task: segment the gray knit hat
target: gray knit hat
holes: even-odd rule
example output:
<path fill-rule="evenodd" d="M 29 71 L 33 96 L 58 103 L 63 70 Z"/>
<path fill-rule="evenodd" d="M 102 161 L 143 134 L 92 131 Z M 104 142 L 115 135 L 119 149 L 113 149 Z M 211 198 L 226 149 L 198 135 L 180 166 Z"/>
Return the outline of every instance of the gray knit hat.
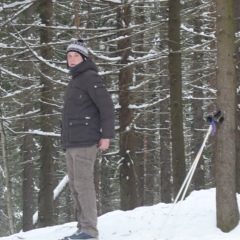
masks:
<path fill-rule="evenodd" d="M 76 40 L 72 41 L 68 47 L 67 48 L 67 53 L 71 51 L 77 52 L 78 53 L 84 58 L 88 58 L 88 50 L 86 44 L 82 41 L 84 40 L 79 39 L 81 40 Z"/>

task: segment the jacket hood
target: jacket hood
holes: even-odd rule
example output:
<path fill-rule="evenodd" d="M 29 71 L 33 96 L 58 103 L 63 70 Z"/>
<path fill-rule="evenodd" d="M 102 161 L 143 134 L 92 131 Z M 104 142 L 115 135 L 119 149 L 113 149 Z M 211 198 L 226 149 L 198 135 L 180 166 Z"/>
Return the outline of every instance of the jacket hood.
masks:
<path fill-rule="evenodd" d="M 94 70 L 92 71 L 98 72 L 98 69 L 96 65 L 92 60 L 91 58 L 87 58 L 86 60 L 81 63 L 70 69 L 70 74 L 73 78 L 74 77 L 84 72 L 90 70 Z"/>

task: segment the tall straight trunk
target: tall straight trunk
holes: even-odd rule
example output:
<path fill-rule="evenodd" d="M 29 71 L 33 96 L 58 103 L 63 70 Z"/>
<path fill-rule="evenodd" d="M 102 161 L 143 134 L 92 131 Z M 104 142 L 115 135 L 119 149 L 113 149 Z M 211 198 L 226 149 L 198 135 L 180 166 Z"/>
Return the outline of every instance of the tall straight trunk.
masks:
<path fill-rule="evenodd" d="M 216 196 L 217 218 L 217 227 L 221 229 L 224 232 L 229 232 L 237 226 L 239 222 L 239 213 L 236 196 L 236 179 L 235 175 L 236 171 L 236 108 L 237 110 L 236 101 L 236 87 L 235 54 L 235 46 L 234 42 L 235 38 L 235 28 L 233 14 L 233 0 L 224 1 L 220 0 L 216 0 L 216 5 L 217 23 L 216 27 L 217 45 L 217 99 L 218 105 L 224 115 L 225 120 L 219 127 L 217 135 L 216 182 Z"/>
<path fill-rule="evenodd" d="M 238 105 L 236 117 L 237 131 L 237 139 L 236 143 L 237 149 L 237 160 L 236 158 L 237 164 L 236 179 L 236 183 L 237 193 L 239 193 L 240 195 L 240 106 L 240 81 L 240 41 L 238 41 L 235 47 L 235 51 L 237 63 L 236 73 L 237 85 L 237 90 L 238 88 L 237 95 L 237 107 Z M 236 20 L 235 27 L 236 27 L 235 32 L 240 32 L 240 7 L 239 0 L 234 0 L 234 11 L 235 9 L 234 15 Z"/>
<path fill-rule="evenodd" d="M 169 69 L 170 85 L 171 123 L 172 145 L 172 156 L 173 178 L 173 186 L 174 196 L 176 196 L 180 189 L 185 177 L 186 173 L 185 155 L 184 146 L 183 121 L 182 91 L 182 80 L 181 61 L 181 57 L 180 26 L 180 11 L 181 7 L 180 0 L 173 1 L 169 1 L 169 22 L 168 26 L 169 46 Z"/>
<path fill-rule="evenodd" d="M 4 167 L 5 182 L 6 188 L 6 199 L 7 205 L 6 203 L 7 209 L 7 214 L 8 218 L 9 230 L 10 234 L 12 234 L 16 233 L 15 225 L 14 220 L 14 212 L 12 199 L 12 191 L 10 175 L 8 164 L 7 144 L 7 141 L 3 123 L 3 121 L 4 120 L 0 119 L 0 140 L 1 146 L 0 146 L 2 154 L 3 163 Z M 2 111 L 0 107 L 0 117 L 2 117 Z"/>
<path fill-rule="evenodd" d="M 22 209 L 23 213 L 22 222 L 22 230 L 24 231 L 28 231 L 34 228 L 33 225 L 34 203 L 34 174 L 33 153 L 33 135 L 29 134 L 31 135 L 25 135 L 23 138 L 23 143 L 21 147 L 22 156 L 23 168 L 22 174 L 23 178 L 22 188 L 23 198 L 23 204 Z M 31 124 L 30 122 L 26 120 L 24 124 L 24 131 L 28 131 L 30 128 Z"/>
<path fill-rule="evenodd" d="M 41 138 L 40 163 L 40 167 L 39 186 L 40 189 L 39 194 L 38 204 L 39 218 L 39 226 L 42 227 L 49 226 L 53 224 L 53 140 L 51 136 L 44 136 L 44 134 Z M 53 101 L 53 87 L 51 81 L 48 80 L 46 76 L 51 77 L 51 70 L 43 60 L 40 64 L 41 73 L 41 87 L 42 85 L 41 94 L 40 108 L 41 120 L 41 130 L 44 132 L 53 132 L 54 127 L 52 113 L 53 115 L 53 108 L 50 101 Z M 52 29 L 47 26 L 52 26 L 53 8 L 53 4 L 51 0 L 40 0 L 39 2 L 40 16 L 42 23 L 45 27 L 41 28 L 40 33 L 40 42 L 43 46 L 41 47 L 40 52 L 42 57 L 47 61 L 53 59 L 53 51 L 50 45 L 43 45 L 51 42 L 52 42 Z"/>
<path fill-rule="evenodd" d="M 160 79 L 160 99 L 166 99 L 160 102 L 160 132 L 159 130 L 160 138 L 160 170 L 161 174 L 160 181 L 160 185 L 161 201 L 165 203 L 170 203 L 172 200 L 172 187 L 171 178 L 172 174 L 171 169 L 171 145 L 170 126 L 169 121 L 170 123 L 170 115 L 169 110 L 170 102 L 168 96 L 170 92 L 165 90 L 169 88 L 169 78 L 165 76 L 169 74 L 164 74 Z M 161 40 L 160 47 L 160 51 L 163 51 L 168 48 L 167 40 L 167 24 L 161 24 L 160 29 L 160 34 Z M 166 58 L 160 59 L 160 71 L 168 73 L 168 63 Z M 167 18 L 168 6 L 168 2 L 163 2 L 161 7 L 161 11 L 164 17 Z"/>
<path fill-rule="evenodd" d="M 154 134 L 148 134 L 148 137 L 146 134 L 145 138 L 146 144 L 145 142 L 147 152 L 146 152 L 144 160 L 145 162 L 145 177 L 144 198 L 144 205 L 147 206 L 152 206 L 154 203 L 154 197 L 156 193 L 156 187 L 155 182 L 156 174 L 157 170 L 156 170 L 159 165 L 156 160 L 157 159 L 157 155 L 156 151 L 157 151 L 155 143 L 155 138 Z M 154 113 L 148 113 L 146 118 L 148 123 L 153 122 L 151 123 L 156 122 L 156 118 L 155 120 L 156 114 Z"/>
<path fill-rule="evenodd" d="M 216 89 L 216 70 L 215 72 L 216 64 L 216 53 L 215 55 L 216 47 L 216 41 L 211 41 L 209 45 L 209 47 L 212 53 L 210 54 L 209 65 L 209 69 L 210 81 L 209 86 L 210 84 L 210 89 Z M 216 138 L 210 138 L 209 140 L 211 148 L 210 147 L 211 156 L 209 164 L 210 168 L 210 172 L 209 176 L 211 184 L 210 187 L 215 187 L 215 173 L 216 153 Z M 214 34 L 216 27 L 216 20 L 215 22 L 216 16 L 215 6 L 214 2 L 212 2 L 209 8 L 209 12 L 210 14 L 211 20 L 209 24 L 210 34 Z M 213 104 L 208 107 L 209 114 L 210 113 L 216 110 L 214 105 Z M 207 94 L 209 98 L 216 98 L 216 94 L 211 92 Z"/>
<path fill-rule="evenodd" d="M 78 0 L 74 0 L 74 8 L 75 22 L 75 26 L 76 28 L 74 36 L 75 35 L 74 37 L 78 39 L 79 38 L 81 38 L 80 33 L 79 26 L 80 28 L 80 18 L 79 9 L 80 5 Z"/>
<path fill-rule="evenodd" d="M 193 66 L 192 66 L 194 74 L 193 74 L 195 85 L 193 91 L 192 109 L 193 113 L 193 130 L 192 141 L 193 149 L 192 147 L 193 157 L 193 161 L 203 141 L 203 131 L 202 131 L 204 123 L 203 118 L 203 97 L 202 82 L 201 78 L 202 74 L 199 69 L 201 69 L 202 67 L 203 52 L 194 52 L 193 59 Z M 204 160 L 203 156 L 201 156 L 195 172 L 193 180 L 194 180 L 194 188 L 198 190 L 204 188 L 205 183 L 204 178 Z M 194 18 L 194 32 L 200 33 L 202 30 L 202 20 L 200 16 Z M 194 45 L 201 44 L 202 38 L 200 34 L 194 37 Z M 201 0 L 195 0 L 195 7 L 198 8 L 201 4 Z"/>
<path fill-rule="evenodd" d="M 111 177 L 111 172 L 106 160 L 107 156 L 102 156 L 101 165 L 100 179 L 101 184 L 100 191 L 100 195 L 101 203 L 100 201 L 101 207 L 101 214 L 104 214 L 113 210 L 111 202 L 111 197 L 110 199 L 111 193 L 111 185 L 110 181 Z"/>
<path fill-rule="evenodd" d="M 122 210 L 129 210 L 134 208 L 138 205 L 137 194 L 136 176 L 135 155 L 135 134 L 133 126 L 131 126 L 133 119 L 133 110 L 128 107 L 132 102 L 132 96 L 129 88 L 132 84 L 132 77 L 133 75 L 131 66 L 126 66 L 129 62 L 129 57 L 131 53 L 131 49 L 132 45 L 131 40 L 130 33 L 128 29 L 131 21 L 131 4 L 127 4 L 128 0 L 125 0 L 123 6 L 119 7 L 117 15 L 117 29 L 122 31 L 119 31 L 119 36 L 124 36 L 124 39 L 118 40 L 118 51 L 121 57 L 120 65 L 125 66 L 120 69 L 119 78 L 119 103 L 121 107 L 119 110 L 120 138 L 120 157 L 121 161 L 120 172 L 120 199 L 121 201 L 120 206 Z"/>
<path fill-rule="evenodd" d="M 23 197 L 22 195 L 23 200 L 23 204 L 22 209 L 23 213 L 22 222 L 22 230 L 27 231 L 33 229 L 33 222 L 32 218 L 34 213 L 34 166 L 33 161 L 34 145 L 33 134 L 26 134 L 23 136 L 23 140 L 21 148 L 23 168 L 22 174 L 23 178 L 22 187 Z M 22 109 L 24 114 L 33 111 L 33 100 L 32 95 L 34 94 L 29 93 L 29 97 L 26 99 L 26 91 L 21 98 L 23 102 L 24 106 Z M 30 61 L 26 63 L 22 66 L 24 76 L 33 76 L 33 65 L 29 58 L 26 58 Z M 28 23 L 32 22 L 33 18 L 32 18 L 34 11 L 34 5 L 27 9 L 23 17 L 27 24 Z M 33 124 L 31 119 L 24 119 L 22 125 L 23 131 L 26 132 L 31 129 L 33 129 Z M 29 28 L 25 33 L 25 37 L 27 38 L 31 36 L 33 32 L 33 28 Z M 23 84 L 25 89 L 33 83 L 29 80 L 24 80 Z"/>
<path fill-rule="evenodd" d="M 136 162 L 136 173 L 138 177 L 137 185 L 138 203 L 139 207 L 144 205 L 144 193 L 145 185 L 144 164 L 144 160 L 146 155 L 145 142 L 146 137 L 146 133 L 142 131 L 139 131 L 135 133 L 136 139 L 136 147 L 137 151 L 136 156 L 137 161 Z M 136 35 L 134 40 L 138 43 L 134 49 L 136 53 L 136 57 L 142 57 L 144 54 L 144 31 L 141 31 L 141 32 Z M 135 8 L 136 12 L 136 24 L 139 25 L 143 25 L 146 20 L 145 21 L 144 8 L 144 3 L 140 2 L 139 2 Z M 144 66 L 141 64 L 137 64 L 134 70 L 136 74 L 135 73 L 135 77 L 136 85 L 137 85 L 143 82 L 144 78 L 143 73 L 144 75 Z M 135 97 L 134 101 L 137 105 L 137 103 L 142 101 L 143 95 L 141 90 L 137 93 L 135 93 Z M 142 126 L 142 122 L 140 119 L 140 121 L 136 123 L 140 126 Z M 142 27 L 139 29 L 143 30 Z"/>

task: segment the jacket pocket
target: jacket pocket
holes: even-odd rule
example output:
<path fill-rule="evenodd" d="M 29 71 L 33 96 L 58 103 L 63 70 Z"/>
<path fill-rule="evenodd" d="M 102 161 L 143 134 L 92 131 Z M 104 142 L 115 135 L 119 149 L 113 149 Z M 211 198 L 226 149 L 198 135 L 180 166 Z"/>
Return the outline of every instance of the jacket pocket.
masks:
<path fill-rule="evenodd" d="M 87 119 L 78 119 L 76 120 L 70 120 L 68 126 L 69 124 L 68 138 L 70 143 L 71 142 L 85 142 L 89 140 L 89 120 Z"/>
<path fill-rule="evenodd" d="M 94 86 L 93 86 L 98 97 L 103 97 L 106 93 L 107 91 L 104 83 L 100 82 L 96 83 L 95 82 Z"/>

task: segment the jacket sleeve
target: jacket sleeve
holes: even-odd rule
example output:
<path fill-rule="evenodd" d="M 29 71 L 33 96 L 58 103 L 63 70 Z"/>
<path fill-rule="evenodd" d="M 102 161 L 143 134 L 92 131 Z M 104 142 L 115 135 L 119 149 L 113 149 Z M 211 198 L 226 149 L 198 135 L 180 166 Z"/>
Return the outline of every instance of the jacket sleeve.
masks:
<path fill-rule="evenodd" d="M 95 104 L 99 110 L 100 114 L 101 125 L 102 131 L 102 138 L 109 139 L 113 139 L 115 136 L 115 118 L 114 105 L 112 100 L 110 94 L 106 88 L 104 83 L 102 79 L 98 74 L 98 73 L 93 72 L 91 77 L 88 78 L 87 83 L 87 89 L 88 93 Z"/>

